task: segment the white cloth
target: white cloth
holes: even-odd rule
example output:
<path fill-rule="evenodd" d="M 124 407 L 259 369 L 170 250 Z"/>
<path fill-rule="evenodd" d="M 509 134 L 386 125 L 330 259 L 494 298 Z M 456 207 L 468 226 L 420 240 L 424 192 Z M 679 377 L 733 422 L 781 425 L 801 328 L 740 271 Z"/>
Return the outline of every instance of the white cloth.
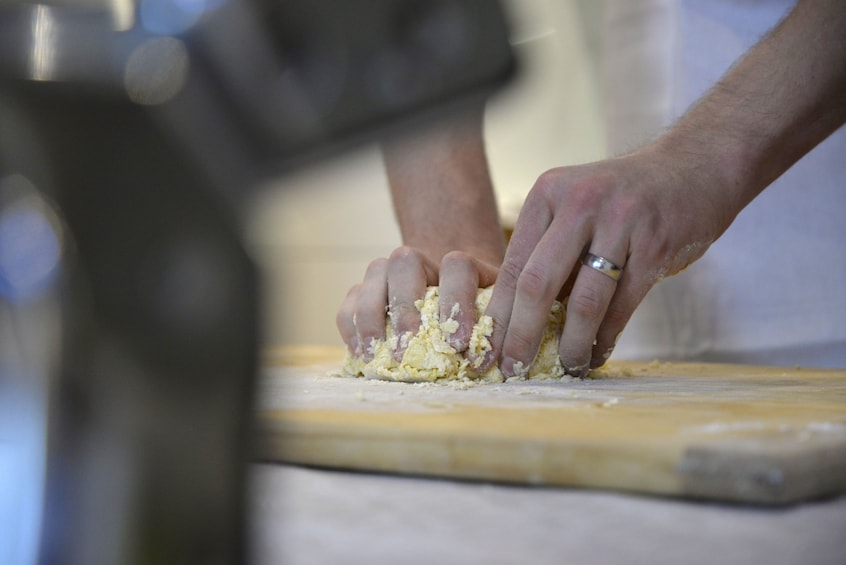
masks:
<path fill-rule="evenodd" d="M 787 365 L 846 367 L 846 197 L 846 128 L 841 128 L 783 175 L 741 213 L 731 227 L 701 258 L 683 273 L 659 283 L 644 300 L 620 340 L 614 357 L 630 359 L 690 359 Z M 605 65 L 610 152 L 619 153 L 659 134 L 701 96 L 735 61 L 790 11 L 794 2 L 783 0 L 612 0 L 607 3 Z"/>

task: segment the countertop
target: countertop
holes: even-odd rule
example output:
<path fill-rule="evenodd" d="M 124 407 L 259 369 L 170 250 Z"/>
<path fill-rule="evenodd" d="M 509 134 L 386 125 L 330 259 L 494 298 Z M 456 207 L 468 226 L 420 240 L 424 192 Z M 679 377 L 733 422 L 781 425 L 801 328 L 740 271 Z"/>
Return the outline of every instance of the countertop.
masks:
<path fill-rule="evenodd" d="M 846 495 L 775 507 L 704 501 L 561 486 L 534 486 L 337 470 L 278 463 L 255 463 L 251 470 L 251 525 L 254 564 L 418 564 L 440 563 L 627 564 L 697 564 L 846 565 Z M 282 402 L 271 394 L 264 400 L 273 406 Z M 314 399 L 315 395 L 294 396 L 303 401 Z M 279 366 L 279 358 L 269 365 Z"/>
<path fill-rule="evenodd" d="M 697 564 L 842 565 L 846 562 L 846 496 L 781 508 L 771 508 L 698 502 L 565 488 L 525 487 L 325 470 L 285 465 L 259 464 L 252 468 L 252 519 L 254 562 L 259 565 L 284 564 L 475 564 L 531 563 L 536 564 Z"/>

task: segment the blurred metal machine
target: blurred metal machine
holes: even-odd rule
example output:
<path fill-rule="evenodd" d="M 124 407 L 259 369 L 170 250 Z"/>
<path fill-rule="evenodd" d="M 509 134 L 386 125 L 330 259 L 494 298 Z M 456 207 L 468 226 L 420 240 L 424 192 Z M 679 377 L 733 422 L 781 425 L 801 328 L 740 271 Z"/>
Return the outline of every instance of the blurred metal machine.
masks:
<path fill-rule="evenodd" d="M 248 561 L 245 514 L 246 464 L 250 455 L 250 415 L 258 342 L 258 279 L 241 242 L 241 205 L 258 181 L 351 144 L 481 101 L 512 74 L 513 65 L 502 7 L 490 0 L 70 0 L 41 3 L 0 1 L 0 562 L 7 564 L 228 564 Z"/>

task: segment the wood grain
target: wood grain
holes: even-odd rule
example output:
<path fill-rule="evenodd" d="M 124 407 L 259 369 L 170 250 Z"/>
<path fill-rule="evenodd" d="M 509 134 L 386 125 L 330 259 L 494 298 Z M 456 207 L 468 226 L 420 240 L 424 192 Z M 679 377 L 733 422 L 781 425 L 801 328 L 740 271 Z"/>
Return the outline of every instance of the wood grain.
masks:
<path fill-rule="evenodd" d="M 330 375 L 340 367 L 343 351 L 332 348 L 294 348 L 268 351 L 260 397 L 259 436 L 260 458 L 302 464 L 361 470 L 531 484 L 597 488 L 761 504 L 785 504 L 846 492 L 846 371 L 687 363 L 615 363 L 591 380 L 519 382 L 491 385 L 390 383 Z"/>

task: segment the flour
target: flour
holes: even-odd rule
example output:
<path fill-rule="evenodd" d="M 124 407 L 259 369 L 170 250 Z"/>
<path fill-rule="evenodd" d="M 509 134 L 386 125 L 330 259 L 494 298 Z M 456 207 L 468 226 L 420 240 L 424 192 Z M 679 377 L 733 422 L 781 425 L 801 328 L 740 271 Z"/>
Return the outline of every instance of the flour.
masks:
<path fill-rule="evenodd" d="M 483 314 L 491 297 L 492 288 L 479 289 L 475 305 L 477 322 L 472 330 L 468 350 L 462 354 L 449 344 L 449 335 L 458 329 L 458 306 L 454 305 L 448 319 L 442 322 L 439 318 L 439 290 L 436 285 L 427 288 L 424 298 L 414 303 L 421 315 L 421 325 L 416 335 L 408 331 L 399 341 L 406 347 L 403 357 L 399 362 L 392 356 L 398 341 L 386 316 L 386 340 L 374 340 L 371 346 L 372 360 L 368 362 L 348 352 L 342 370 L 344 374 L 374 379 L 411 382 L 457 381 L 480 382 L 503 382 L 503 376 L 496 364 L 484 371 L 479 370 L 487 352 L 491 350 L 490 337 L 493 332 L 493 319 Z M 562 304 L 556 301 L 552 306 L 537 357 L 529 367 L 523 367 L 521 375 L 529 379 L 557 379 L 566 376 L 558 356 L 558 338 L 563 326 L 565 313 Z"/>

